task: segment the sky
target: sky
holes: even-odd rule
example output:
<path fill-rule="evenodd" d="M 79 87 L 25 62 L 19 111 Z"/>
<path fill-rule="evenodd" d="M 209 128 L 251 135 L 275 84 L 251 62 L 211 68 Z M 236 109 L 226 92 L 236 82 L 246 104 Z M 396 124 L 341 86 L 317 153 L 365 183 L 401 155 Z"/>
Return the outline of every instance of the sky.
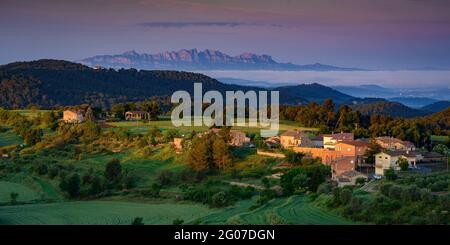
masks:
<path fill-rule="evenodd" d="M 168 50 L 213 48 L 232 55 L 248 52 L 271 55 L 276 61 L 300 64 L 322 63 L 346 67 L 355 67 L 373 69 L 410 69 L 433 68 L 450 69 L 450 1 L 446 0 L 240 0 L 129 0 L 125 1 L 111 0 L 80 0 L 76 1 L 60 0 L 0 0 L 0 64 L 16 61 L 50 58 L 77 60 L 100 54 L 116 54 L 131 50 L 143 53 L 156 53 Z"/>

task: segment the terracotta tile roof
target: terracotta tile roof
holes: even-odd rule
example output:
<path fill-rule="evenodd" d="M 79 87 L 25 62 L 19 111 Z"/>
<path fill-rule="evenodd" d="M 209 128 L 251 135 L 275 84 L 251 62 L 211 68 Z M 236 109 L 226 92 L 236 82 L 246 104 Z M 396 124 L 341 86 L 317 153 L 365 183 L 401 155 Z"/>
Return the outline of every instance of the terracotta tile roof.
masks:
<path fill-rule="evenodd" d="M 280 135 L 283 136 L 290 136 L 296 138 L 298 138 L 307 137 L 307 136 L 304 132 L 300 131 L 295 131 L 289 130 Z"/>
<path fill-rule="evenodd" d="M 421 154 L 420 152 L 410 151 L 406 151 L 397 150 L 393 151 L 381 151 L 384 153 L 391 156 L 401 156 L 412 157 L 416 157 L 416 156 Z"/>
<path fill-rule="evenodd" d="M 358 140 L 343 140 L 345 141 L 338 142 L 339 145 L 339 143 L 351 145 L 358 147 L 362 147 L 370 145 L 366 142 Z"/>
<path fill-rule="evenodd" d="M 345 177 L 350 178 L 362 175 L 365 175 L 357 171 L 353 170 L 348 170 L 350 171 L 347 171 L 341 174 L 340 177 L 344 177 L 345 179 Z"/>
<path fill-rule="evenodd" d="M 334 139 L 339 140 L 352 140 L 354 137 L 353 133 L 336 133 L 331 135 Z"/>

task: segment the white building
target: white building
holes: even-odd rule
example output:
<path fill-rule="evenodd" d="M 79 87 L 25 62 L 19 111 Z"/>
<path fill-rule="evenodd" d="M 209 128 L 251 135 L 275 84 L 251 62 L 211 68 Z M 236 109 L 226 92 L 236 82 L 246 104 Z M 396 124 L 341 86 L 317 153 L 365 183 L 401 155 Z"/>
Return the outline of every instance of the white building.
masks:
<path fill-rule="evenodd" d="M 392 169 L 399 170 L 400 168 L 397 164 L 398 159 L 401 158 L 405 158 L 408 162 L 410 167 L 416 167 L 416 163 L 421 160 L 423 159 L 423 157 L 419 152 L 409 151 L 385 151 L 375 155 L 375 174 L 379 176 L 383 176 L 384 175 L 384 171 L 388 169 Z"/>

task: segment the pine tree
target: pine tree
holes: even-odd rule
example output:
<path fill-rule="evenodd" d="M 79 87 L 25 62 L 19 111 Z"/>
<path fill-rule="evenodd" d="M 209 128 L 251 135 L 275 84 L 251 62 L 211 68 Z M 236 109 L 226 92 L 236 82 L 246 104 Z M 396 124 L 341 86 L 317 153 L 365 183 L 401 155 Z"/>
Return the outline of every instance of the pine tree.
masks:
<path fill-rule="evenodd" d="M 221 169 L 225 169 L 229 168 L 232 162 L 232 157 L 230 153 L 228 145 L 223 139 L 219 137 L 215 137 L 212 144 L 212 148 L 214 164 L 216 168 Z"/>
<path fill-rule="evenodd" d="M 188 163 L 192 169 L 196 170 L 197 171 L 203 171 L 208 170 L 212 167 L 211 160 L 211 149 L 209 141 L 210 140 L 204 137 L 208 137 L 209 136 L 205 136 L 201 138 L 194 138 L 193 143 L 192 141 L 192 146 L 189 151 L 187 158 Z"/>
<path fill-rule="evenodd" d="M 95 120 L 93 112 L 91 107 L 88 107 L 86 111 L 85 116 L 86 121 L 93 121 Z"/>

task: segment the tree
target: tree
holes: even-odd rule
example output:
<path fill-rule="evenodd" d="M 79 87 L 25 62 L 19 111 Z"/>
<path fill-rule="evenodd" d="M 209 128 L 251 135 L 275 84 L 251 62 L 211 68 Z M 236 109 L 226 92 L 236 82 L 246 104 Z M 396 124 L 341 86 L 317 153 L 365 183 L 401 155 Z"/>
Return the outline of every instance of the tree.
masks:
<path fill-rule="evenodd" d="M 188 153 L 187 160 L 187 161 L 191 168 L 195 170 L 196 171 L 203 171 L 211 169 L 212 165 L 211 163 L 212 157 L 209 141 L 208 139 L 204 139 L 203 137 L 207 137 L 206 135 L 201 138 L 199 137 L 195 137 L 192 142 L 192 145 Z"/>
<path fill-rule="evenodd" d="M 175 137 L 179 136 L 179 131 L 175 129 L 169 129 L 165 131 L 164 130 L 163 137 L 164 142 L 168 142 L 172 141 Z"/>
<path fill-rule="evenodd" d="M 132 220 L 132 225 L 144 225 L 143 220 L 143 218 L 141 217 L 135 217 L 133 221 Z"/>
<path fill-rule="evenodd" d="M 184 220 L 179 218 L 177 218 L 173 220 L 172 224 L 175 225 L 182 225 L 184 222 Z"/>
<path fill-rule="evenodd" d="M 217 208 L 219 208 L 227 206 L 229 201 L 228 197 L 226 193 L 222 191 L 219 192 L 215 194 L 211 197 L 211 206 Z"/>
<path fill-rule="evenodd" d="M 15 192 L 12 192 L 10 193 L 11 205 L 13 205 L 17 204 L 17 201 L 19 194 Z"/>
<path fill-rule="evenodd" d="M 448 147 L 446 145 L 442 144 L 437 144 L 439 145 L 434 146 L 432 150 L 433 151 L 443 155 L 446 156 L 450 155 L 450 151 Z"/>
<path fill-rule="evenodd" d="M 93 111 L 91 107 L 89 106 L 86 111 L 85 116 L 86 121 L 95 121 L 95 119 Z"/>
<path fill-rule="evenodd" d="M 101 193 L 103 189 L 102 182 L 99 176 L 94 176 L 91 181 L 89 192 L 90 195 L 95 195 Z"/>
<path fill-rule="evenodd" d="M 121 180 L 122 176 L 122 168 L 120 162 L 117 158 L 112 158 L 107 164 L 105 168 L 105 176 L 108 182 L 109 181 L 111 183 L 117 183 Z"/>
<path fill-rule="evenodd" d="M 303 153 L 299 153 L 291 151 L 288 151 L 286 154 L 286 158 L 285 158 L 288 163 L 294 165 L 301 165 L 302 161 L 302 158 L 306 155 Z"/>
<path fill-rule="evenodd" d="M 384 176 L 385 176 L 387 180 L 393 180 L 397 179 L 397 175 L 393 169 L 387 169 L 386 171 L 385 169 Z"/>
<path fill-rule="evenodd" d="M 151 121 L 152 120 L 156 120 L 158 115 L 161 113 L 161 109 L 158 102 L 156 101 L 149 101 L 151 102 L 146 102 L 142 103 L 142 109 L 143 111 L 147 111 L 149 113 Z"/>
<path fill-rule="evenodd" d="M 407 159 L 402 157 L 399 157 L 397 161 L 396 162 L 396 163 L 400 168 L 403 172 L 404 171 L 408 170 L 409 164 Z"/>
<path fill-rule="evenodd" d="M 253 137 L 253 142 L 255 145 L 257 149 L 267 149 L 268 147 L 266 143 L 263 138 L 259 135 L 255 135 L 254 139 Z"/>
<path fill-rule="evenodd" d="M 229 168 L 232 162 L 232 157 L 227 143 L 222 138 L 218 137 L 214 137 L 213 142 L 212 149 L 212 153 L 214 161 L 214 166 L 218 168 L 219 169 L 225 169 Z"/>
<path fill-rule="evenodd" d="M 364 154 L 364 155 L 367 159 L 367 162 L 371 164 L 374 164 L 375 162 L 375 155 L 381 152 L 382 150 L 381 146 L 374 140 L 376 139 L 371 139 L 370 143 Z"/>
<path fill-rule="evenodd" d="M 22 136 L 26 145 L 30 145 L 30 146 L 34 145 L 42 140 L 42 137 L 43 133 L 41 129 L 36 129 L 30 128 L 23 133 Z"/>
<path fill-rule="evenodd" d="M 111 112 L 114 116 L 114 117 L 122 119 L 126 118 L 125 117 L 125 115 L 126 109 L 124 104 L 113 104 L 111 108 Z"/>
<path fill-rule="evenodd" d="M 307 175 L 306 173 L 301 173 L 297 175 L 292 179 L 292 184 L 291 184 L 294 191 L 294 193 L 301 192 L 307 189 L 310 179 Z"/>
<path fill-rule="evenodd" d="M 159 184 L 163 186 L 167 186 L 167 185 L 171 184 L 173 176 L 173 172 L 172 172 L 168 170 L 162 170 L 162 171 L 158 173 L 158 176 Z"/>
<path fill-rule="evenodd" d="M 79 175 L 75 173 L 76 174 L 73 174 L 68 177 L 63 178 L 60 184 L 60 187 L 61 189 L 69 194 L 69 197 L 74 198 L 78 197 L 80 193 L 80 183 L 81 181 Z"/>
<path fill-rule="evenodd" d="M 281 178 L 280 183 L 283 188 L 283 192 L 285 195 L 289 195 L 293 194 L 297 191 L 309 190 L 315 192 L 320 184 L 324 183 L 329 176 L 331 172 L 330 167 L 325 165 L 319 164 L 304 166 L 295 168 L 282 175 Z"/>
<path fill-rule="evenodd" d="M 146 193 L 151 197 L 159 197 L 160 195 L 161 185 L 155 183 L 151 185 L 150 190 Z"/>

